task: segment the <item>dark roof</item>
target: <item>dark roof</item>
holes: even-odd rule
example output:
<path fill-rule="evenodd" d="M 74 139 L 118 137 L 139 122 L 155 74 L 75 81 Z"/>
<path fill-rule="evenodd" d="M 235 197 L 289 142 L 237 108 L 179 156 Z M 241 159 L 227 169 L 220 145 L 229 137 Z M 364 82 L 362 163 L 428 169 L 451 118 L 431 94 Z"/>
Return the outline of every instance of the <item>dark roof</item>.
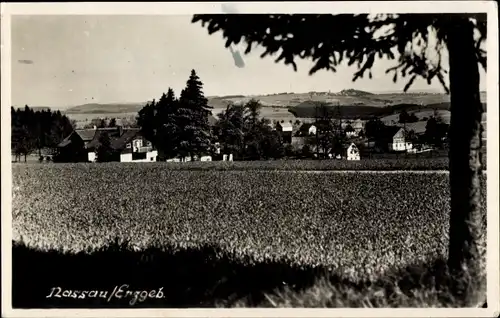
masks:
<path fill-rule="evenodd" d="M 118 138 L 114 139 L 111 140 L 111 148 L 119 150 L 125 148 L 126 144 L 127 143 L 132 139 L 138 135 L 139 135 L 140 131 L 139 129 L 128 129 L 124 130 L 122 135 Z"/>
<path fill-rule="evenodd" d="M 86 146 L 87 149 L 94 149 L 100 144 L 99 141 L 100 136 L 105 132 L 107 132 L 110 138 L 111 143 L 111 147 L 116 150 L 123 150 L 128 142 L 132 139 L 140 134 L 140 128 L 123 128 L 120 133 L 119 128 L 98 128 L 96 129 L 82 129 L 74 131 L 60 143 L 59 142 L 58 147 L 65 147 L 70 144 L 71 144 L 74 134 L 78 135 L 82 140 L 88 142 Z"/>
<path fill-rule="evenodd" d="M 99 139 L 104 132 L 107 132 L 109 137 L 111 141 L 111 147 L 116 150 L 122 150 L 129 141 L 140 133 L 140 128 L 126 128 L 122 129 L 122 134 L 119 133 L 119 129 L 115 128 L 99 128 L 95 130 L 94 138 L 86 145 L 87 149 L 94 149 L 100 145 Z"/>
<path fill-rule="evenodd" d="M 310 123 L 303 123 L 295 133 L 295 136 L 300 137 L 304 136 L 308 136 L 309 134 L 309 130 L 311 126 L 314 126 L 314 124 Z"/>
<path fill-rule="evenodd" d="M 311 126 L 313 126 L 313 124 L 311 123 L 305 123 L 301 125 L 299 131 L 304 132 L 308 132 Z"/>
<path fill-rule="evenodd" d="M 76 135 L 79 136 L 74 130 L 73 132 L 61 141 L 57 146 L 58 147 L 65 147 L 71 144 L 74 136 Z"/>
<path fill-rule="evenodd" d="M 78 129 L 74 131 L 81 137 L 83 141 L 88 142 L 86 141 L 91 141 L 94 137 L 96 130 L 92 129 Z"/>
<path fill-rule="evenodd" d="M 58 147 L 64 147 L 70 144 L 71 142 L 71 140 L 67 138 L 65 138 L 62 142 L 58 144 Z"/>
<path fill-rule="evenodd" d="M 382 133 L 382 137 L 387 138 L 393 138 L 393 136 L 403 127 L 395 126 L 386 126 Z"/>

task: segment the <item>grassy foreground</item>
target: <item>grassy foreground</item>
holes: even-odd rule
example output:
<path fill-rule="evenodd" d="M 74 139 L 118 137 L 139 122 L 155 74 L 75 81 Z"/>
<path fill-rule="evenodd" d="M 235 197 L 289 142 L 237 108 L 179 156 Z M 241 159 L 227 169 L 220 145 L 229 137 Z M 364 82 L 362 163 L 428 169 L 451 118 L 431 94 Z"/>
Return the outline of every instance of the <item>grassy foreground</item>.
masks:
<path fill-rule="evenodd" d="M 374 306 L 462 306 L 474 300 L 453 299 L 448 292 L 443 258 L 447 252 L 447 233 L 449 209 L 448 175 L 444 174 L 299 174 L 276 171 L 180 171 L 158 163 L 153 165 L 93 164 L 15 166 L 13 173 L 13 295 L 14 307 L 57 307 L 128 306 L 129 300 L 90 298 L 46 298 L 52 288 L 113 290 L 116 285 L 128 284 L 135 290 L 163 288 L 166 297 L 137 301 L 134 306 L 159 307 L 264 306 L 351 307 Z"/>

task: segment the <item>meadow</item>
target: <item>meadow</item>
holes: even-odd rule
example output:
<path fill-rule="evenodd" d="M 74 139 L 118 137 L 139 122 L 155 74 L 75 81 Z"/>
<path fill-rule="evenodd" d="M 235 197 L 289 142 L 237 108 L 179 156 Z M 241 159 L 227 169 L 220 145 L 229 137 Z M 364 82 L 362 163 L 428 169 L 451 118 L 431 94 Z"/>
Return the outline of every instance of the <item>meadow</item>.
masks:
<path fill-rule="evenodd" d="M 101 299 L 46 299 L 51 287 L 112 289 L 115 284 L 130 284 L 143 289 L 164 286 L 165 298 L 137 302 L 134 306 L 171 307 L 254 306 L 460 306 L 459 302 L 437 288 L 442 261 L 446 255 L 449 208 L 449 176 L 444 172 L 352 173 L 289 173 L 298 166 L 282 165 L 282 171 L 269 163 L 247 169 L 184 169 L 182 165 L 161 163 L 143 164 L 108 163 L 104 164 L 13 165 L 13 307 L 129 306 L 125 301 L 107 302 Z M 484 190 L 486 179 L 484 175 L 482 181 Z"/>

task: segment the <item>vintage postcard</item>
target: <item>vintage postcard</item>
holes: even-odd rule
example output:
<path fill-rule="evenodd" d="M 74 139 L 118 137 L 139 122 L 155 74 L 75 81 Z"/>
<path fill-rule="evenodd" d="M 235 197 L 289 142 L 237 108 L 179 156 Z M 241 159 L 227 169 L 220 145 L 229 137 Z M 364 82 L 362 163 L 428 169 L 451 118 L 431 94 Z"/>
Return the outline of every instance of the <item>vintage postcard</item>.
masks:
<path fill-rule="evenodd" d="M 258 317 L 494 317 L 499 315 L 498 86 L 498 9 L 495 1 L 343 2 L 64 3 L 1 3 L 2 141 L 2 315 L 6 317 L 168 317 L 173 316 Z"/>

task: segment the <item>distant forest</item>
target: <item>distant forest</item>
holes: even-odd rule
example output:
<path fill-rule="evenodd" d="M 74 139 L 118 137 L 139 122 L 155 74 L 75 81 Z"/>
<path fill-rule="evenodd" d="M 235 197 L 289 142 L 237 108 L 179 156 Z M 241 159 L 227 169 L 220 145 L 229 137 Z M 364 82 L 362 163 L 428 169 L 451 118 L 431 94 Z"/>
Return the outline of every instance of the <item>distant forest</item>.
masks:
<path fill-rule="evenodd" d="M 396 114 L 402 112 L 403 110 L 407 112 L 412 111 L 417 111 L 422 109 L 445 110 L 449 110 L 450 106 L 450 102 L 445 102 L 441 103 L 431 104 L 426 105 L 410 104 L 400 104 L 383 107 L 366 106 L 360 105 L 353 106 L 347 105 L 338 107 L 340 106 L 329 104 L 326 105 L 332 117 L 340 117 L 344 119 L 362 119 L 366 120 Z M 296 106 L 290 107 L 287 110 L 296 117 L 303 118 L 314 118 L 316 109 L 313 104 L 319 102 L 305 102 Z M 486 111 L 486 104 L 482 103 L 485 111 Z"/>

